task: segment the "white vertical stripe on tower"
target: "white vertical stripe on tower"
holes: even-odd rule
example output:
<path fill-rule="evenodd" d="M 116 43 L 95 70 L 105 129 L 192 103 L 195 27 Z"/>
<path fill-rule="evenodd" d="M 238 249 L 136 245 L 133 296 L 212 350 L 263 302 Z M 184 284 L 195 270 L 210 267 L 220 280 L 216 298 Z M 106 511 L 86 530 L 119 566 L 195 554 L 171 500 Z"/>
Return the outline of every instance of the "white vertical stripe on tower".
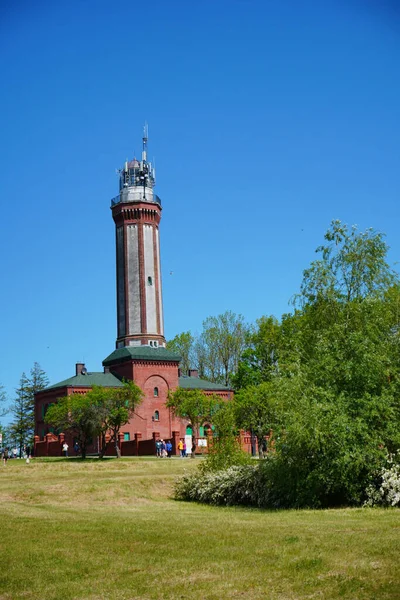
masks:
<path fill-rule="evenodd" d="M 147 329 L 147 333 L 158 334 L 157 327 L 155 292 L 154 258 L 153 229 L 152 225 L 144 225 L 143 234 L 144 232 L 144 271 L 145 281 L 144 279 L 146 294 L 146 307 Z"/>
<path fill-rule="evenodd" d="M 125 305 L 125 286 L 124 251 L 124 242 L 123 227 L 121 226 L 116 229 L 117 266 L 117 314 L 118 324 L 117 322 L 118 337 L 124 336 L 126 332 Z"/>
<path fill-rule="evenodd" d="M 159 231 L 160 230 L 156 229 L 156 246 L 157 250 L 158 270 L 158 290 L 159 300 L 160 322 L 160 334 L 164 336 L 163 308 L 162 296 L 161 277 L 161 269 L 160 250 L 159 235 Z"/>
<path fill-rule="evenodd" d="M 136 224 L 127 226 L 127 255 L 128 263 L 127 267 L 128 275 L 128 299 L 129 305 L 128 309 L 129 317 L 129 330 L 128 334 L 132 335 L 141 333 L 140 296 L 139 262 L 138 235 L 138 229 Z"/>

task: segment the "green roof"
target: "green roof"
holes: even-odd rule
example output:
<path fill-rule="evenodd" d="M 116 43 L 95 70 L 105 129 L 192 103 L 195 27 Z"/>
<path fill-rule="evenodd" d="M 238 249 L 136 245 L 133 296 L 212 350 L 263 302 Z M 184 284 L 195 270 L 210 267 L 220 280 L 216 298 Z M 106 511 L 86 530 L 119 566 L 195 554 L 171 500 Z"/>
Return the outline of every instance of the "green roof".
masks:
<path fill-rule="evenodd" d="M 186 389 L 198 389 L 220 391 L 228 391 L 232 388 L 230 388 L 221 384 L 214 383 L 197 377 L 180 376 L 179 379 L 179 387 Z"/>
<path fill-rule="evenodd" d="M 116 377 L 112 373 L 94 372 L 95 373 L 80 374 L 72 377 L 48 387 L 44 391 L 51 389 L 66 387 L 90 387 L 94 386 L 115 387 L 122 387 L 123 383 Z"/>
<path fill-rule="evenodd" d="M 170 351 L 163 347 L 154 348 L 149 346 L 141 345 L 143 346 L 129 346 L 117 349 L 113 352 L 105 359 L 104 359 L 102 364 L 105 366 L 110 366 L 117 363 L 133 359 L 153 361 L 156 360 L 178 362 L 180 362 L 181 358 L 180 356 Z"/>

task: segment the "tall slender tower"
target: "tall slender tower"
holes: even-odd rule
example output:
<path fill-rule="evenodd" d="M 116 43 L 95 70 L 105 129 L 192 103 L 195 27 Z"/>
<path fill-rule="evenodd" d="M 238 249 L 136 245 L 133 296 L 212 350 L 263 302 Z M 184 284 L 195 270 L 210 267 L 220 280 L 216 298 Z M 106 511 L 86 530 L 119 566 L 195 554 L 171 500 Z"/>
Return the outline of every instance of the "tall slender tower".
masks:
<path fill-rule="evenodd" d="M 111 202 L 112 215 L 116 226 L 116 268 L 117 290 L 117 336 L 116 347 L 149 345 L 154 347 L 165 346 L 162 300 L 160 258 L 159 225 L 161 217 L 161 199 L 154 193 L 155 179 L 155 168 L 147 159 L 148 128 L 145 124 L 143 136 L 143 146 L 141 160 L 134 159 L 126 162 L 123 168 L 119 171 L 120 179 L 120 193 Z"/>

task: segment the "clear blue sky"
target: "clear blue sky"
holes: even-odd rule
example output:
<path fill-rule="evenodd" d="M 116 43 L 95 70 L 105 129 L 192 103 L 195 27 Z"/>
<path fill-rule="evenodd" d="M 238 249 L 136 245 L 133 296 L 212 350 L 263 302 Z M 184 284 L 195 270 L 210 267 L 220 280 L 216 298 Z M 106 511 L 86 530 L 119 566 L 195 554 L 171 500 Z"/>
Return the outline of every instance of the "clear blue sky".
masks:
<path fill-rule="evenodd" d="M 75 361 L 84 360 L 89 370 L 101 370 L 101 361 L 114 349 L 116 330 L 114 229 L 109 205 L 119 188 L 115 170 L 140 150 L 143 121 L 149 122 L 149 149 L 157 164 L 157 192 L 164 202 L 161 232 L 164 305 L 167 339 L 184 330 L 200 331 L 203 319 L 230 309 L 252 322 L 264 314 L 280 315 L 289 310 L 288 300 L 299 288 L 303 268 L 308 266 L 332 218 L 386 232 L 392 264 L 399 259 L 400 53 L 400 12 L 394 1 L 328 0 L 230 0 L 126 2 L 94 0 L 62 2 L 16 1 L 0 8 L 1 93 L 0 100 L 1 276 L 0 313 L 1 317 L 0 380 L 11 397 L 21 374 L 38 361 L 53 383 L 73 375 Z"/>

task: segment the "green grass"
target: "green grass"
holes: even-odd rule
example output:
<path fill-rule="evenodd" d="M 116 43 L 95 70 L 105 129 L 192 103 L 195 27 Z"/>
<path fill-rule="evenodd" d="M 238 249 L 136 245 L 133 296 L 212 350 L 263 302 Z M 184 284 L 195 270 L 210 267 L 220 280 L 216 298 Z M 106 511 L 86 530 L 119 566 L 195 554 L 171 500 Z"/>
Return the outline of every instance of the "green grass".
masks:
<path fill-rule="evenodd" d="M 274 512 L 229 508 L 219 508 L 176 502 L 170 499 L 173 482 L 185 469 L 195 468 L 195 461 L 183 460 L 130 459 L 82 462 L 78 460 L 38 460 L 26 465 L 24 461 L 15 460 L 0 469 L 0 600 L 37 599 L 58 600 L 231 599 L 235 598 L 283 600 L 312 599 L 384 600 L 400 598 L 400 577 L 398 563 L 400 547 L 400 512 L 396 510 L 348 509 L 343 510 Z"/>

